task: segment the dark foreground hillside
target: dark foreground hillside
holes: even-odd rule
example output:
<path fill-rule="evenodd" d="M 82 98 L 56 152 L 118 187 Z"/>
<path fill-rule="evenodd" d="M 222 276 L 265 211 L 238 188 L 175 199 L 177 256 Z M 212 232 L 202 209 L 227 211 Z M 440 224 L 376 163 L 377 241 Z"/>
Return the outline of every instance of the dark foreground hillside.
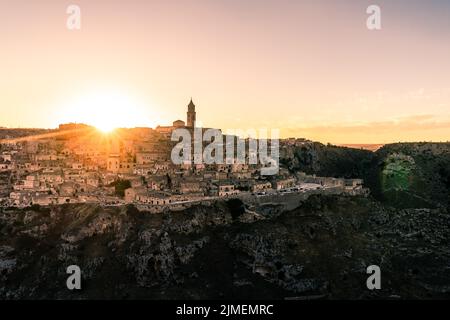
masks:
<path fill-rule="evenodd" d="M 328 176 L 350 178 L 363 178 L 366 187 L 370 188 L 372 194 L 377 200 L 398 208 L 433 208 L 441 206 L 450 206 L 450 143 L 399 143 L 386 145 L 375 152 L 323 144 L 316 142 L 297 147 L 291 147 L 282 149 L 280 154 L 282 163 L 294 173 L 301 171 L 322 176 Z"/>
<path fill-rule="evenodd" d="M 157 215 L 137 211 L 133 206 L 106 208 L 89 205 L 73 205 L 45 208 L 3 210 L 0 215 L 0 299 L 33 299 L 56 298 L 81 299 L 90 298 L 207 299 L 238 298 L 281 299 L 290 297 L 367 299 L 372 298 L 450 298 L 450 214 L 447 208 L 433 209 L 389 209 L 370 199 L 320 195 L 312 196 L 293 211 L 281 213 L 278 207 L 251 208 L 246 210 L 238 203 L 218 202 L 212 206 L 198 206 L 182 212 L 169 212 Z M 66 267 L 73 264 L 80 266 L 82 273 L 82 291 L 69 291 L 66 287 Z M 366 288 L 366 266 L 380 265 L 382 274 L 382 290 L 372 292 Z"/>

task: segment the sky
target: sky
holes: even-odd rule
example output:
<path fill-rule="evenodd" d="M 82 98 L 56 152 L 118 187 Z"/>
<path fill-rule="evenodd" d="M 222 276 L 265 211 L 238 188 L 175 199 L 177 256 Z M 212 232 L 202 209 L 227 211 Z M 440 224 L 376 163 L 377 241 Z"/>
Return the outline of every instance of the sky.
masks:
<path fill-rule="evenodd" d="M 450 134 L 450 1 L 442 0 L 370 0 L 317 0 L 313 1 L 289 0 L 74 0 L 70 1 L 56 0 L 0 0 L 0 126 L 53 128 L 64 122 L 83 122 L 95 125 L 142 126 L 170 125 L 176 119 L 185 120 L 187 105 L 191 97 L 196 105 L 198 123 L 204 126 L 225 129 L 279 129 L 282 137 L 302 137 L 326 143 L 385 143 L 403 141 L 449 141 Z M 73 3 L 81 8 L 81 30 L 70 30 L 66 27 L 67 17 L 66 8 Z M 371 3 L 381 7 L 381 30 L 368 30 L 366 9 Z"/>

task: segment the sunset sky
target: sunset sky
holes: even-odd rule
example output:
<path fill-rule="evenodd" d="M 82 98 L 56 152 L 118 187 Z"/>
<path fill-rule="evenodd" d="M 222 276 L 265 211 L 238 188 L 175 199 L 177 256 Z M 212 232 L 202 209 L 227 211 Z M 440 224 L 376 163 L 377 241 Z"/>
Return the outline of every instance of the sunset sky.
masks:
<path fill-rule="evenodd" d="M 133 0 L 123 1 L 101 0 L 40 0 L 0 0 L 0 126 L 54 128 L 60 123 L 73 121 L 97 124 L 103 116 L 122 126 L 147 126 L 166 125 L 177 119 L 185 120 L 187 104 L 192 96 L 197 108 L 197 119 L 205 126 L 219 128 L 279 128 L 283 137 L 304 137 L 326 143 L 384 143 L 402 141 L 450 141 L 450 1 L 426 0 L 370 0 L 289 1 L 285 0 Z M 370 32 L 366 27 L 366 9 L 371 3 L 381 6 L 382 30 Z M 70 31 L 66 27 L 66 7 L 76 3 L 81 9 L 81 30 Z"/>

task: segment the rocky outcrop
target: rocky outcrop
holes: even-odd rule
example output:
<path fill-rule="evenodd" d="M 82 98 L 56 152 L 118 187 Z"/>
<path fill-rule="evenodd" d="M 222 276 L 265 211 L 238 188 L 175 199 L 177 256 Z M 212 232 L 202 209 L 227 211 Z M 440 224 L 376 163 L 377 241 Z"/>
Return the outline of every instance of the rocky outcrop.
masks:
<path fill-rule="evenodd" d="M 93 205 L 69 205 L 44 208 L 4 210 L 0 212 L 0 299 L 44 298 L 50 299 L 123 298 L 178 299 L 263 298 L 267 299 L 348 298 L 353 299 L 398 297 L 403 298 L 449 298 L 450 279 L 447 274 L 450 257 L 450 214 L 447 208 L 423 209 L 395 209 L 365 197 L 312 195 L 293 210 L 283 212 L 280 206 L 245 206 L 241 203 L 217 202 L 207 206 L 194 206 L 183 211 L 167 211 L 160 215 L 138 210 L 132 206 L 104 208 Z M 373 263 L 381 267 L 383 291 L 369 291 L 365 286 L 367 277 L 366 268 Z M 78 292 L 66 289 L 66 268 L 74 263 L 82 269 L 82 290 Z"/>

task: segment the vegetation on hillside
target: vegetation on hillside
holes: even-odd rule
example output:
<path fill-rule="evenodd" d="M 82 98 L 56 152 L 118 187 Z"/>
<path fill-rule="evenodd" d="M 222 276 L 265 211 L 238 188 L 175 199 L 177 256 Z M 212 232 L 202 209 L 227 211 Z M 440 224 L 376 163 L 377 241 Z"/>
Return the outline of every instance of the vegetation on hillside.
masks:
<path fill-rule="evenodd" d="M 115 194 L 120 197 L 124 197 L 125 193 L 125 190 L 131 187 L 131 182 L 128 180 L 119 179 L 115 181 L 109 186 L 114 186 L 115 190 Z"/>
<path fill-rule="evenodd" d="M 409 207 L 413 208 L 444 206 L 450 205 L 450 143 L 400 143 L 386 145 L 375 152 L 365 150 L 312 143 L 282 153 L 280 162 L 293 172 L 300 171 L 316 175 L 350 178 L 364 178 L 366 188 L 370 188 L 372 195 L 377 199 L 387 204 L 397 207 Z"/>

